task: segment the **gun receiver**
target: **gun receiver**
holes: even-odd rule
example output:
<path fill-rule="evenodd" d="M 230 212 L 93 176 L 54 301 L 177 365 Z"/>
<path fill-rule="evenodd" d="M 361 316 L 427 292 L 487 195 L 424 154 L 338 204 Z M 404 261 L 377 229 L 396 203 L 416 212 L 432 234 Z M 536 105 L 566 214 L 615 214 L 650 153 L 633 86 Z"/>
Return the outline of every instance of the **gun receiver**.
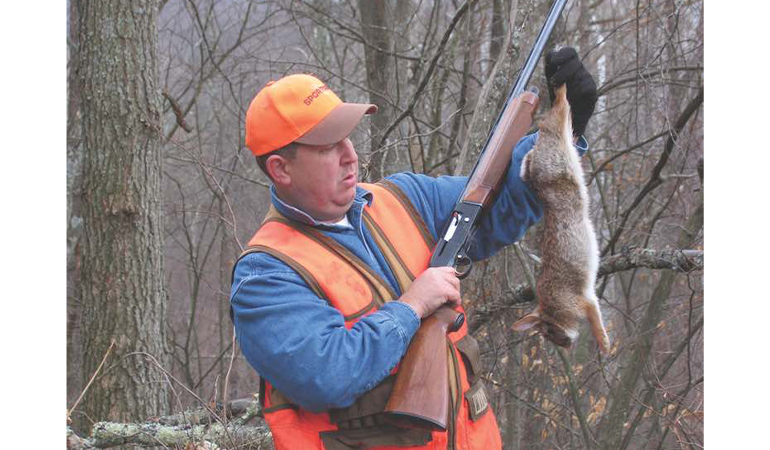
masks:
<path fill-rule="evenodd" d="M 552 5 L 544 24 L 516 81 L 483 147 L 481 154 L 469 176 L 468 182 L 441 234 L 430 261 L 430 267 L 450 266 L 456 269 L 460 278 L 467 276 L 471 269 L 472 263 L 465 250 L 481 219 L 494 203 L 510 164 L 513 148 L 532 126 L 534 114 L 539 104 L 537 90 L 525 91 L 550 34 L 565 5 L 567 0 L 556 0 Z M 413 427 L 447 430 L 450 400 L 447 352 L 452 350 L 446 335 L 460 328 L 464 321 L 464 314 L 456 311 L 448 306 L 442 306 L 422 322 L 401 362 L 394 387 L 385 410 L 396 423 L 407 423 Z"/>
<path fill-rule="evenodd" d="M 457 272 L 462 279 L 469 273 L 471 264 L 464 252 L 467 243 L 477 227 L 482 215 L 493 205 L 509 167 L 513 148 L 532 126 L 533 116 L 539 104 L 539 98 L 536 92 L 527 91 L 515 98 L 509 99 L 473 170 L 459 201 L 458 201 L 435 249 L 430 262 L 430 267 L 449 266 L 468 266 L 467 270 Z"/>

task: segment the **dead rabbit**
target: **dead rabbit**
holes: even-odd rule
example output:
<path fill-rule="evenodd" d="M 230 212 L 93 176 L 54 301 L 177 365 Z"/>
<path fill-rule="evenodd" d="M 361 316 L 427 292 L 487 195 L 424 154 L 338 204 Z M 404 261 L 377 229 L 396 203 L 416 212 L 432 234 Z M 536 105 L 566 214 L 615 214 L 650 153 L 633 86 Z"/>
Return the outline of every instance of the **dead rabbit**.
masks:
<path fill-rule="evenodd" d="M 595 292 L 595 281 L 599 262 L 598 247 L 594 229 L 589 217 L 589 198 L 577 152 L 574 148 L 570 108 L 566 95 L 566 86 L 562 85 L 556 91 L 556 99 L 551 110 L 540 123 L 538 140 L 534 148 L 524 157 L 521 167 L 521 178 L 533 188 L 543 205 L 544 212 L 541 249 L 542 269 L 536 283 L 536 296 L 539 304 L 534 311 L 517 321 L 512 328 L 517 331 L 524 331 L 534 327 L 553 343 L 563 347 L 571 347 L 578 335 L 579 321 L 587 318 L 593 334 L 602 352 L 607 353 L 610 345 Z"/>

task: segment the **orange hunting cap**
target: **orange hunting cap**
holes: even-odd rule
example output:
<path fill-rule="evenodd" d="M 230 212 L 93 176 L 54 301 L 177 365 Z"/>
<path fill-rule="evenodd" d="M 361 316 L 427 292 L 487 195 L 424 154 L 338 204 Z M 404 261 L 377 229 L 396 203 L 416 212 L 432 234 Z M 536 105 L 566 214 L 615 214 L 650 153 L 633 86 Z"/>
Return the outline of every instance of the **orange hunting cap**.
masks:
<path fill-rule="evenodd" d="M 375 104 L 364 104 L 344 103 L 321 81 L 312 75 L 297 74 L 287 76 L 277 81 L 270 81 L 253 99 L 246 114 L 245 137 L 246 144 L 256 156 L 264 155 L 294 142 L 312 145 L 328 145 L 341 141 L 349 135 L 365 114 L 373 114 L 378 110 Z"/>

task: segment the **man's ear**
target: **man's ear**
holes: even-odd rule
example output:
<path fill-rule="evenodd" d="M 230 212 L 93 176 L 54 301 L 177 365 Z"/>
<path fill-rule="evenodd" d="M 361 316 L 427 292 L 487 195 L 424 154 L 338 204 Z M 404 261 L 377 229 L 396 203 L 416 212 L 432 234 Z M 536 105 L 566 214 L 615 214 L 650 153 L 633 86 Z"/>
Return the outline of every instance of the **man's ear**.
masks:
<path fill-rule="evenodd" d="M 289 160 L 279 155 L 270 155 L 265 162 L 266 169 L 275 184 L 281 186 L 289 185 L 291 182 L 291 177 L 289 167 Z"/>

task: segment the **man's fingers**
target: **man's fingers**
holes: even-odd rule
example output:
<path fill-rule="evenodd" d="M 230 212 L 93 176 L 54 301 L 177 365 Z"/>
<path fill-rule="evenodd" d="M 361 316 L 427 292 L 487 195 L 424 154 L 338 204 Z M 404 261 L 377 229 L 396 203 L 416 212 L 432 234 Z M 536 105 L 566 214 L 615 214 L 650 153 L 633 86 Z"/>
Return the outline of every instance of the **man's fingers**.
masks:
<path fill-rule="evenodd" d="M 453 269 L 448 275 L 449 275 L 447 279 L 451 287 L 450 291 L 447 296 L 452 303 L 456 305 L 460 305 L 461 301 L 460 290 L 460 280 L 457 276 L 457 272 Z"/>
<path fill-rule="evenodd" d="M 457 276 L 456 270 L 452 267 L 443 267 L 439 269 L 442 275 L 442 279 L 447 283 L 444 294 L 447 300 L 455 304 L 459 304 L 460 300 L 460 280 Z"/>
<path fill-rule="evenodd" d="M 550 79 L 556 71 L 558 66 L 552 62 L 553 58 L 557 51 L 551 50 L 546 54 L 545 61 L 545 69 L 546 79 Z"/>
<path fill-rule="evenodd" d="M 451 270 L 447 271 L 446 274 L 446 278 L 449 283 L 456 289 L 459 290 L 460 288 L 460 281 L 458 277 L 457 271 L 452 267 Z"/>
<path fill-rule="evenodd" d="M 454 285 L 450 285 L 446 291 L 445 295 L 448 302 L 452 303 L 456 305 L 460 305 L 461 301 L 461 297 L 459 289 L 459 284 L 456 288 Z"/>
<path fill-rule="evenodd" d="M 454 274 L 449 281 L 451 282 L 453 287 L 459 292 L 460 290 L 460 280 Z"/>
<path fill-rule="evenodd" d="M 564 47 L 556 51 L 551 51 L 547 56 L 546 62 L 549 64 L 561 65 L 573 58 L 578 58 L 578 55 L 576 51 L 573 47 Z M 550 58 L 547 57 L 550 56 Z"/>
<path fill-rule="evenodd" d="M 582 62 L 578 59 L 574 59 L 569 61 L 568 61 L 558 67 L 558 69 L 555 74 L 551 77 L 550 82 L 553 86 L 559 86 L 564 83 L 571 79 L 576 72 L 582 67 Z"/>
<path fill-rule="evenodd" d="M 555 50 L 551 50 L 547 52 L 545 58 L 546 67 L 551 66 L 553 57 L 555 56 L 556 52 Z"/>

